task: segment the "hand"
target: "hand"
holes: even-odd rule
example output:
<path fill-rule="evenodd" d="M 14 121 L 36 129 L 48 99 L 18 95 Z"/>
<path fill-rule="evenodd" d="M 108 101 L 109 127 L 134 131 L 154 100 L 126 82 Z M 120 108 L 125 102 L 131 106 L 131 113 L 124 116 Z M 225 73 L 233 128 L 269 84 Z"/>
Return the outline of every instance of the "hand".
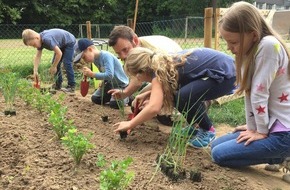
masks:
<path fill-rule="evenodd" d="M 147 104 L 148 104 L 150 96 L 150 91 L 148 91 L 143 93 L 142 93 L 136 96 L 134 100 L 136 102 L 138 102 L 138 106 L 139 104 L 141 108 L 143 105 L 143 107 Z"/>
<path fill-rule="evenodd" d="M 244 131 L 247 130 L 247 125 L 240 125 L 242 126 L 238 126 L 234 128 L 233 133 L 240 131 Z"/>
<path fill-rule="evenodd" d="M 123 122 L 119 122 L 113 125 L 113 127 L 117 127 L 118 128 L 114 130 L 115 133 L 119 133 L 121 131 L 130 131 L 132 127 L 131 128 L 130 121 L 121 121 Z"/>
<path fill-rule="evenodd" d="M 55 75 L 57 72 L 57 67 L 53 66 L 51 66 L 50 69 L 50 73 L 51 75 Z"/>
<path fill-rule="evenodd" d="M 94 77 L 94 73 L 91 71 L 92 70 L 87 67 L 83 67 L 83 73 L 85 76 Z"/>
<path fill-rule="evenodd" d="M 38 73 L 34 73 L 33 77 L 34 79 L 34 81 L 39 81 L 39 77 Z"/>
<path fill-rule="evenodd" d="M 123 97 L 124 94 L 122 90 L 118 89 L 112 89 L 108 91 L 108 94 L 110 94 L 117 100 L 123 99 L 126 97 Z"/>
<path fill-rule="evenodd" d="M 237 143 L 242 143 L 240 142 L 246 141 L 244 145 L 246 146 L 250 144 L 251 142 L 262 139 L 267 138 L 267 134 L 263 134 L 256 132 L 258 131 L 247 130 L 246 131 L 242 131 L 238 137 L 237 139 Z"/>

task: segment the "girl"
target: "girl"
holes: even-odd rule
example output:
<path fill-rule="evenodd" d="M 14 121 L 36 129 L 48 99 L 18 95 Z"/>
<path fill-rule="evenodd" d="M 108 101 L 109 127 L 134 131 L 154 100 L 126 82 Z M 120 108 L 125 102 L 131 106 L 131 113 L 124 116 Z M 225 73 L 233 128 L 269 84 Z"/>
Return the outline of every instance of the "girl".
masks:
<path fill-rule="evenodd" d="M 113 126 L 117 127 L 116 132 L 129 130 L 142 123 L 152 118 L 159 113 L 162 107 L 166 111 L 171 112 L 174 106 L 178 105 L 177 109 L 181 113 L 187 112 L 186 119 L 189 124 L 193 121 L 199 125 L 199 129 L 190 141 L 189 144 L 195 147 L 203 147 L 208 146 L 211 141 L 215 138 L 215 133 L 211 130 L 212 124 L 205 110 L 204 101 L 215 99 L 228 93 L 234 88 L 235 79 L 235 71 L 234 60 L 229 56 L 223 53 L 207 48 L 201 48 L 193 50 L 186 50 L 177 55 L 161 54 L 157 54 L 147 48 L 136 47 L 130 51 L 125 63 L 125 70 L 129 76 L 137 78 L 141 82 L 151 82 L 151 90 L 136 96 L 136 100 L 142 105 L 144 101 L 149 99 L 149 101 L 139 114 L 130 121 L 125 121 L 117 123 Z"/>
<path fill-rule="evenodd" d="M 239 88 L 237 93 L 245 92 L 246 130 L 235 132 L 221 137 L 216 140 L 211 144 L 213 161 L 219 165 L 230 167 L 239 167 L 265 163 L 274 164 L 282 163 L 285 158 L 290 155 L 290 103 L 289 99 L 290 89 L 290 84 L 289 75 L 290 71 L 289 62 L 289 53 L 285 45 L 279 37 L 267 23 L 256 7 L 246 2 L 238 2 L 233 4 L 219 22 L 220 33 L 227 43 L 229 49 L 236 57 L 237 81 Z"/>

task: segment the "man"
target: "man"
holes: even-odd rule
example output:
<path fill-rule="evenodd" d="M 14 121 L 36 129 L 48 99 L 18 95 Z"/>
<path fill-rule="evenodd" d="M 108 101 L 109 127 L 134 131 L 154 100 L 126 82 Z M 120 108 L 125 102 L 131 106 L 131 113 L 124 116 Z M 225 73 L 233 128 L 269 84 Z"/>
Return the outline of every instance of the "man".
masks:
<path fill-rule="evenodd" d="M 130 27 L 122 25 L 119 26 L 115 26 L 111 32 L 109 38 L 108 45 L 112 47 L 118 56 L 121 60 L 125 60 L 129 52 L 132 48 L 139 47 L 145 47 L 157 52 L 163 51 L 167 53 L 176 53 L 183 50 L 176 42 L 171 39 L 167 37 L 158 35 L 139 37 L 137 35 Z M 141 87 L 142 83 L 138 82 L 138 80 L 131 78 L 128 86 L 122 91 L 115 89 L 109 91 L 112 95 L 122 99 L 126 98 L 124 97 L 129 97 Z M 170 116 L 158 115 L 157 118 L 162 124 L 168 125 L 172 125 L 172 120 L 171 122 Z M 148 85 L 142 89 L 142 93 L 147 90 L 150 89 L 150 85 Z"/>

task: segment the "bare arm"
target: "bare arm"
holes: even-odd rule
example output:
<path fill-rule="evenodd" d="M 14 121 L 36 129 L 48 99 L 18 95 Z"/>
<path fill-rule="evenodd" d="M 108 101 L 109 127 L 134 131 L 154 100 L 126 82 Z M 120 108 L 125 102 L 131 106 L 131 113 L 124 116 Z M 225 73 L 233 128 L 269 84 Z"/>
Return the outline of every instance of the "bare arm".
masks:
<path fill-rule="evenodd" d="M 33 73 L 34 71 L 34 76 L 38 75 L 38 69 L 41 59 L 42 54 L 42 50 L 37 50 L 37 52 L 34 59 L 34 66 Z"/>
<path fill-rule="evenodd" d="M 130 96 L 135 92 L 141 87 L 142 83 L 140 82 L 135 78 L 131 78 L 129 83 L 127 87 L 126 88 L 122 90 L 116 89 L 109 90 L 108 93 L 112 94 L 112 96 L 116 97 L 118 99 L 123 99 Z"/>
<path fill-rule="evenodd" d="M 116 125 L 113 126 L 118 128 L 115 131 L 115 132 L 124 131 L 131 129 L 135 127 L 140 124 L 144 123 L 145 121 L 149 120 L 155 116 L 159 113 L 162 107 L 163 103 L 163 89 L 161 84 L 155 77 L 152 81 L 152 88 L 150 98 L 148 103 L 140 113 L 130 121 L 125 121 L 114 124 Z"/>

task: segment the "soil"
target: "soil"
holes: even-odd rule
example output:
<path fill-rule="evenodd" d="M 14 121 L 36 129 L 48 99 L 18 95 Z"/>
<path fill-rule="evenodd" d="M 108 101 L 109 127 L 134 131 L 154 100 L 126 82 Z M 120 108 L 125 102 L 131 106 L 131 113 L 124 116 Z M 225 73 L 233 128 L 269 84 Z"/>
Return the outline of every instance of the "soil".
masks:
<path fill-rule="evenodd" d="M 153 119 L 134 129 L 125 139 L 121 140 L 119 135 L 114 133 L 113 124 L 122 120 L 120 112 L 108 107 L 101 107 L 92 103 L 89 95 L 82 97 L 78 91 L 75 96 L 66 95 L 64 106 L 68 107 L 67 119 L 73 119 L 78 131 L 84 134 L 93 133 L 91 141 L 96 147 L 84 155 L 80 165 L 76 168 L 73 160 L 68 151 L 56 137 L 47 119 L 47 114 L 40 113 L 35 109 L 27 105 L 20 98 L 16 99 L 15 106 L 17 112 L 16 116 L 4 116 L 4 98 L 0 93 L 0 190 L 90 190 L 99 189 L 99 176 L 101 169 L 96 166 L 97 157 L 99 153 L 104 154 L 107 161 L 122 160 L 129 156 L 134 159 L 128 170 L 135 172 L 135 178 L 128 189 L 161 190 L 185 190 L 190 189 L 213 190 L 267 190 L 290 189 L 289 184 L 281 180 L 283 172 L 270 172 L 263 169 L 264 165 L 253 166 L 242 169 L 232 169 L 219 167 L 211 161 L 210 148 L 200 149 L 188 148 L 185 168 L 187 172 L 199 170 L 201 174 L 201 182 L 192 182 L 188 173 L 186 179 L 173 182 L 161 172 L 155 173 L 156 166 L 155 161 L 158 154 L 162 154 L 167 142 L 171 127 L 161 125 L 157 120 Z M 233 129 L 229 125 L 220 125 L 215 127 L 219 136 Z M 108 122 L 102 122 L 101 113 L 108 113 Z M 126 114 L 130 113 L 130 107 L 126 107 Z M 154 173 L 154 179 L 148 183 Z M 62 92 L 57 92 L 54 97 Z"/>

